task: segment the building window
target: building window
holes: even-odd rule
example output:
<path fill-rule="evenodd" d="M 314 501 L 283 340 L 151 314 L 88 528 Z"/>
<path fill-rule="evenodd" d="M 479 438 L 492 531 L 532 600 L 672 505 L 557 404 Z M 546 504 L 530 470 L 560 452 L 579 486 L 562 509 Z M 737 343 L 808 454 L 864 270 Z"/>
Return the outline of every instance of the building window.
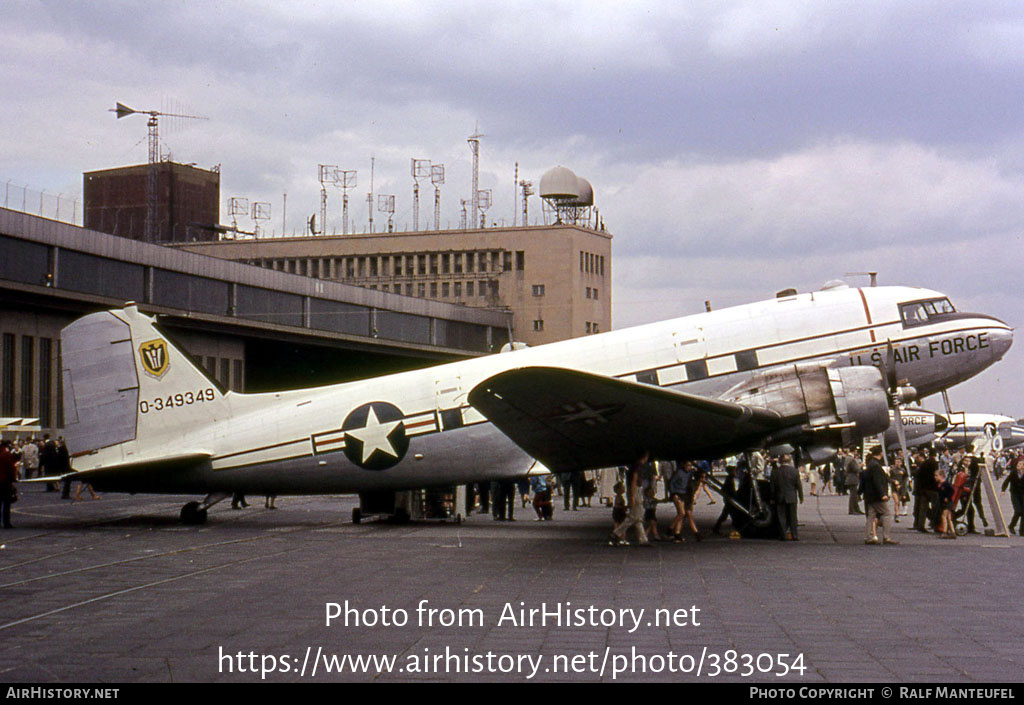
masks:
<path fill-rule="evenodd" d="M 429 261 L 429 271 L 431 275 L 438 275 L 438 260 L 439 256 L 435 254 L 428 255 Z"/>
<path fill-rule="evenodd" d="M 426 287 L 425 283 L 420 282 L 417 286 L 417 296 L 421 298 L 425 298 L 426 294 Z"/>
<path fill-rule="evenodd" d="M 462 282 L 454 282 L 454 298 L 461 299 L 462 295 Z"/>
<path fill-rule="evenodd" d="M 453 269 L 454 273 L 459 274 L 463 273 L 463 253 L 459 252 L 452 255 L 453 259 Z"/>
<path fill-rule="evenodd" d="M 524 271 L 525 267 L 525 251 L 516 251 L 515 256 L 516 271 Z"/>
<path fill-rule="evenodd" d="M 545 295 L 545 285 L 541 284 L 542 285 L 532 285 L 532 295 L 536 297 L 541 297 Z"/>
<path fill-rule="evenodd" d="M 438 297 L 438 286 L 437 282 L 431 282 L 430 287 L 430 298 L 435 299 Z"/>
<path fill-rule="evenodd" d="M 590 322 L 586 322 L 585 327 L 585 331 L 588 335 L 589 334 L 591 333 L 591 324 Z"/>
<path fill-rule="evenodd" d="M 34 340 L 33 336 L 22 336 L 21 363 L 21 415 L 27 417 L 33 416 L 33 395 L 34 371 L 34 355 L 35 351 Z"/>
<path fill-rule="evenodd" d="M 402 263 L 404 258 L 401 256 L 393 256 L 393 267 L 395 276 L 401 276 L 403 272 L 403 265 Z"/>
<path fill-rule="evenodd" d="M 474 297 L 474 284 L 473 280 L 466 283 L 466 297 Z"/>
<path fill-rule="evenodd" d="M 512 252 L 503 252 L 503 271 L 512 271 Z"/>
<path fill-rule="evenodd" d="M 410 297 L 413 296 L 413 287 L 411 283 L 407 283 L 405 286 L 405 295 Z"/>
<path fill-rule="evenodd" d="M 383 284 L 382 287 L 382 291 L 385 292 L 390 292 L 390 288 L 389 284 Z"/>
<path fill-rule="evenodd" d="M 585 294 L 586 299 L 591 299 L 591 291 L 592 291 L 590 287 L 586 287 Z"/>
<path fill-rule="evenodd" d="M 451 254 L 442 254 L 441 257 L 441 272 L 445 274 L 450 273 L 451 269 Z"/>
<path fill-rule="evenodd" d="M 448 282 L 444 282 L 442 285 L 442 298 L 449 299 L 450 291 L 450 286 Z"/>
<path fill-rule="evenodd" d="M 593 322 L 592 325 L 592 333 L 596 334 L 600 332 L 599 326 L 598 322 Z"/>
<path fill-rule="evenodd" d="M 470 252 L 465 254 L 466 262 L 466 269 L 467 273 L 472 273 L 475 271 L 476 253 Z"/>
<path fill-rule="evenodd" d="M 40 338 L 39 343 L 39 411 L 38 416 L 40 420 L 40 426 L 49 427 L 53 425 L 51 400 L 52 388 L 52 372 L 53 366 L 52 341 L 48 338 Z"/>
<path fill-rule="evenodd" d="M 541 320 L 533 320 L 533 331 L 539 332 L 544 330 L 544 322 L 541 318 Z"/>

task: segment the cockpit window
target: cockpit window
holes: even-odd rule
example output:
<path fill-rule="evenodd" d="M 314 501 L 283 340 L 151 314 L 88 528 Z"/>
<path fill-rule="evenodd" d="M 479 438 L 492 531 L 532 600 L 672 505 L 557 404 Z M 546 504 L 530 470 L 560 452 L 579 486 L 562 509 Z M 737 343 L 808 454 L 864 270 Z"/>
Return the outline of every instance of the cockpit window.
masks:
<path fill-rule="evenodd" d="M 900 314 L 905 326 L 915 326 L 925 324 L 932 320 L 945 314 L 955 313 L 955 309 L 947 298 L 941 298 L 900 304 Z"/>

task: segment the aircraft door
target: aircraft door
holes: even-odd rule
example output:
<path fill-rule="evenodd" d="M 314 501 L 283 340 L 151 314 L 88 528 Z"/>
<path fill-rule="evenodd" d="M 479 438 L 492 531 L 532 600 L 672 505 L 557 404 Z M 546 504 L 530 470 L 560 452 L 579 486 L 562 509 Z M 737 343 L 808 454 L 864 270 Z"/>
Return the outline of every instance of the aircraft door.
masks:
<path fill-rule="evenodd" d="M 435 379 L 435 406 L 438 416 L 438 420 L 441 430 L 449 430 L 462 427 L 466 423 L 465 414 L 473 409 L 468 406 L 466 398 L 467 394 L 462 383 L 461 376 L 456 375 L 443 378 Z"/>
<path fill-rule="evenodd" d="M 673 333 L 673 343 L 676 359 L 680 363 L 684 377 L 681 381 L 694 381 L 708 377 L 706 330 L 701 327 L 697 327 Z"/>

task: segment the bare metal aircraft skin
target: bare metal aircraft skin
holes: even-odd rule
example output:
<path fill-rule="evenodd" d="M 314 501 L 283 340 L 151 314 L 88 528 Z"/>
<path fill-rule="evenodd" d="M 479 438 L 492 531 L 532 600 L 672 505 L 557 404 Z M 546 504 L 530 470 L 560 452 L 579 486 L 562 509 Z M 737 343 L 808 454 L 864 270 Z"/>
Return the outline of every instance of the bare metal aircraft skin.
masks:
<path fill-rule="evenodd" d="M 906 407 L 901 409 L 901 420 L 904 431 L 904 440 L 908 446 L 919 446 L 931 443 L 945 432 L 950 426 L 949 419 L 942 414 L 915 407 Z M 886 431 L 883 438 L 883 442 L 886 448 L 895 448 L 899 442 L 898 434 L 896 430 L 894 415 L 891 411 L 890 416 L 890 426 Z"/>
<path fill-rule="evenodd" d="M 536 459 L 553 471 L 606 467 L 630 462 L 646 451 L 656 458 L 716 457 L 756 447 L 786 444 L 824 454 L 839 444 L 884 431 L 889 423 L 890 390 L 878 368 L 893 360 L 899 384 L 924 397 L 970 378 L 1002 358 L 1012 342 L 1012 328 L 987 315 L 957 312 L 943 293 L 911 287 L 838 288 L 780 298 L 572 340 L 361 381 L 278 393 L 244 394 L 223 391 L 167 340 L 153 320 L 132 306 L 85 316 L 62 331 L 66 436 L 78 472 L 101 490 L 130 492 L 307 494 L 393 490 L 522 476 Z"/>

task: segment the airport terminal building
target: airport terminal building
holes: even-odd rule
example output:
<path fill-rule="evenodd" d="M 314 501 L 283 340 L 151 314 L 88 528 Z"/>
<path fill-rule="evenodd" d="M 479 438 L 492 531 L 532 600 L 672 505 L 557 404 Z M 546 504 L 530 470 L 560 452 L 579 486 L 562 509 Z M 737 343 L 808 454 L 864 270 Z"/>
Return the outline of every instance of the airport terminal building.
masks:
<path fill-rule="evenodd" d="M 572 223 L 536 226 L 234 240 L 174 245 L 192 252 L 259 266 L 266 269 L 339 282 L 377 291 L 471 307 L 511 311 L 512 315 L 512 338 L 533 345 L 608 331 L 611 327 L 611 234 Z"/>

